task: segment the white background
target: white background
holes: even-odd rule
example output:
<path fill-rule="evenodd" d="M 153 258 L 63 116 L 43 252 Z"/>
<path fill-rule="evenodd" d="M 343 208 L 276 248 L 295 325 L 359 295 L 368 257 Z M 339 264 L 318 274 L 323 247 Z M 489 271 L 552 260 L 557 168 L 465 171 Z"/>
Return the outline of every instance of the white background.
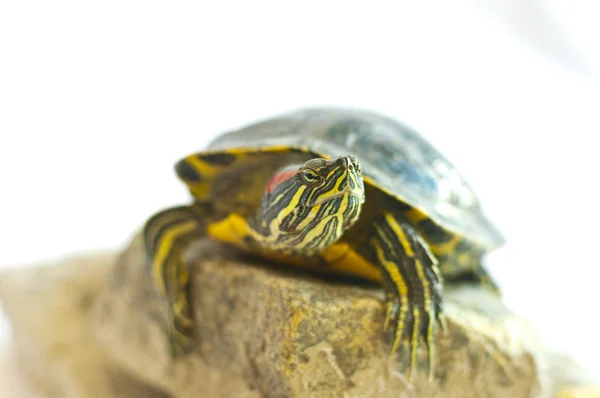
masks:
<path fill-rule="evenodd" d="M 597 325 L 599 260 L 597 254 L 600 218 L 598 184 L 599 85 L 595 79 L 600 66 L 597 20 L 593 2 L 561 1 L 531 1 L 369 2 L 356 7 L 349 2 L 218 2 L 76 1 L 33 2 L 4 1 L 0 6 L 0 267 L 12 267 L 94 249 L 121 248 L 150 214 L 161 208 L 189 200 L 185 190 L 172 171 L 176 159 L 203 148 L 214 135 L 259 118 L 303 106 L 344 105 L 373 109 L 396 117 L 420 131 L 458 167 L 475 188 L 487 212 L 509 239 L 508 245 L 488 257 L 488 266 L 502 285 L 507 303 L 536 323 L 547 343 L 566 349 L 599 377 L 600 348 Z M 8 328 L 0 328 L 8 345 Z"/>

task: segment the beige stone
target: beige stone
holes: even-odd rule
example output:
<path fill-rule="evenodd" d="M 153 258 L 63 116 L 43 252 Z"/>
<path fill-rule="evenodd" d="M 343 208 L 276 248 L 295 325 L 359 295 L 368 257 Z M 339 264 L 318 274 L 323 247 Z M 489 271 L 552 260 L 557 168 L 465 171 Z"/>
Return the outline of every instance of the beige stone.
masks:
<path fill-rule="evenodd" d="M 169 356 L 163 332 L 160 301 L 155 296 L 146 268 L 140 240 L 136 239 L 122 255 L 89 255 L 46 266 L 5 272 L 0 279 L 0 294 L 16 333 L 16 350 L 22 368 L 30 380 L 50 397 L 443 397 L 551 397 L 563 386 L 582 384 L 589 381 L 573 363 L 571 372 L 562 371 L 557 373 L 552 365 L 556 357 L 537 345 L 537 337 L 528 323 L 511 312 L 494 296 L 481 289 L 464 287 L 446 290 L 447 331 L 436 342 L 436 372 L 432 382 L 427 378 L 425 349 L 419 350 L 418 367 L 411 383 L 407 377 L 407 352 L 403 351 L 393 360 L 387 360 L 388 343 L 382 332 L 383 312 L 381 289 L 377 286 L 329 280 L 249 259 L 215 242 L 200 242 L 192 246 L 187 254 L 192 268 L 192 293 L 195 316 L 199 323 L 197 352 L 188 357 L 174 360 Z"/>
<path fill-rule="evenodd" d="M 600 388 L 580 387 L 565 387 L 559 391 L 555 398 L 600 398 Z"/>

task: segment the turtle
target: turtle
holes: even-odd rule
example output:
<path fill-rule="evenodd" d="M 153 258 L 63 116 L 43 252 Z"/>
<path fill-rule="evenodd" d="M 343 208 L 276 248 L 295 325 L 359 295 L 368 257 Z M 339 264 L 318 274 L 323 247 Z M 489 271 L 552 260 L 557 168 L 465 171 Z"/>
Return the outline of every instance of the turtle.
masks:
<path fill-rule="evenodd" d="M 174 357 L 193 352 L 196 325 L 189 298 L 189 272 L 183 252 L 192 240 L 211 238 L 284 266 L 299 267 L 310 272 L 346 275 L 379 283 L 385 292 L 383 306 L 385 334 L 389 337 L 390 356 L 396 354 L 400 346 L 407 346 L 410 378 L 416 365 L 416 352 L 422 342 L 426 345 L 429 376 L 434 372 L 434 344 L 437 332 L 445 328 L 443 289 L 444 283 L 463 282 L 487 286 L 498 293 L 498 287 L 483 265 L 482 256 L 505 243 L 503 236 L 486 215 L 471 187 L 448 160 L 415 130 L 395 119 L 371 110 L 339 107 L 314 107 L 295 110 L 258 120 L 219 135 L 203 150 L 187 156 L 175 163 L 175 172 L 191 194 L 191 203 L 161 210 L 150 217 L 143 227 L 143 237 L 151 279 L 165 309 L 165 334 Z"/>

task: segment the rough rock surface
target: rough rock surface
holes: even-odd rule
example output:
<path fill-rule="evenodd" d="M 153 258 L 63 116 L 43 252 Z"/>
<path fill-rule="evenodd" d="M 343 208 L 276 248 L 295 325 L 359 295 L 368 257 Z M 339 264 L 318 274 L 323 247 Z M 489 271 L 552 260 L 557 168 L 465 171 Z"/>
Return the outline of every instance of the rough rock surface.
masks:
<path fill-rule="evenodd" d="M 187 254 L 192 267 L 192 293 L 196 318 L 199 322 L 197 352 L 193 355 L 173 361 L 167 353 L 158 303 L 144 265 L 141 241 L 137 237 L 122 255 L 91 255 L 48 266 L 7 272 L 0 278 L 0 294 L 15 331 L 16 349 L 22 368 L 39 389 L 51 397 L 439 397 L 524 397 L 553 396 L 563 385 L 584 383 L 584 377 L 579 370 L 557 374 L 553 369 L 551 355 L 536 345 L 536 337 L 530 326 L 507 309 L 493 296 L 480 289 L 466 288 L 446 291 L 448 331 L 439 337 L 436 346 L 436 370 L 433 382 L 427 379 L 425 349 L 419 350 L 418 367 L 411 383 L 407 378 L 407 351 L 402 351 L 395 360 L 387 360 L 388 344 L 381 330 L 383 321 L 382 290 L 376 287 L 323 279 L 241 258 L 232 250 L 211 242 L 200 242 L 192 246 Z"/>

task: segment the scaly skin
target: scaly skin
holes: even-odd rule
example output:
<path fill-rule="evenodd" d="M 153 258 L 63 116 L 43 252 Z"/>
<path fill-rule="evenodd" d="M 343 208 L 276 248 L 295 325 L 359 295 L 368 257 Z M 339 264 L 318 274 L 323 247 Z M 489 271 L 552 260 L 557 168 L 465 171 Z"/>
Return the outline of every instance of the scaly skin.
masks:
<path fill-rule="evenodd" d="M 189 278 L 182 254 L 185 246 L 191 240 L 210 237 L 286 264 L 308 268 L 320 272 L 346 273 L 381 282 L 386 292 L 386 308 L 385 329 L 392 334 L 390 352 L 393 356 L 401 344 L 408 344 L 410 355 L 410 376 L 415 366 L 417 345 L 423 340 L 429 352 L 429 373 L 431 378 L 434 370 L 434 345 L 436 322 L 443 328 L 442 279 L 435 253 L 409 216 L 417 214 L 413 209 L 400 203 L 371 184 L 364 184 L 359 161 L 351 156 L 328 160 L 300 151 L 292 151 L 288 148 L 274 147 L 254 152 L 248 151 L 196 154 L 188 157 L 177 164 L 177 172 L 189 187 L 196 200 L 192 205 L 163 210 L 149 219 L 144 229 L 149 264 L 158 295 L 164 298 L 167 334 L 175 355 L 187 354 L 194 345 L 195 324 L 189 302 Z"/>

